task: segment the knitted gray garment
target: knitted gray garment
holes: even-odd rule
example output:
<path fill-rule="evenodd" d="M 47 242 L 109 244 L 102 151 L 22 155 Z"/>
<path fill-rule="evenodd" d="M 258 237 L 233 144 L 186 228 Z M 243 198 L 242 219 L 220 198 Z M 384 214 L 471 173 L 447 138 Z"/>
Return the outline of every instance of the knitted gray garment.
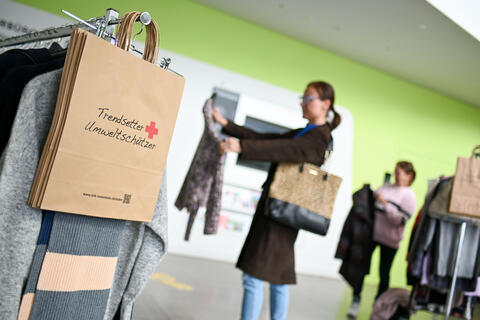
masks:
<path fill-rule="evenodd" d="M 41 210 L 32 208 L 27 205 L 28 197 L 36 169 L 50 126 L 55 108 L 62 70 L 57 70 L 37 77 L 31 80 L 24 89 L 12 129 L 10 139 L 0 162 L 0 271 L 0 315 L 2 320 L 16 319 L 21 297 L 23 284 L 26 280 L 32 260 L 41 224 Z M 146 284 L 166 251 L 168 223 L 167 219 L 166 176 L 164 175 L 162 186 L 156 205 L 152 222 L 148 223 L 126 222 L 114 279 L 107 308 L 106 317 L 111 310 L 116 311 L 120 298 L 125 295 L 123 308 L 131 310 L 134 301 Z"/>
<path fill-rule="evenodd" d="M 22 288 L 26 280 L 32 260 L 41 224 L 42 210 L 29 207 L 27 203 L 31 185 L 33 181 L 36 169 L 50 126 L 56 102 L 57 94 L 62 71 L 57 70 L 39 76 L 31 80 L 25 87 L 19 104 L 9 140 L 2 156 L 2 166 L 0 170 L 0 310 L 1 320 L 16 320 L 22 293 Z"/>
<path fill-rule="evenodd" d="M 121 319 L 126 320 L 131 319 L 134 302 L 148 282 L 167 250 L 168 213 L 167 200 L 166 174 L 164 174 L 161 188 L 154 213 L 152 221 L 148 223 L 142 223 L 131 221 L 126 222 L 119 254 L 113 285 L 111 289 L 104 320 L 112 320 L 121 302 Z"/>

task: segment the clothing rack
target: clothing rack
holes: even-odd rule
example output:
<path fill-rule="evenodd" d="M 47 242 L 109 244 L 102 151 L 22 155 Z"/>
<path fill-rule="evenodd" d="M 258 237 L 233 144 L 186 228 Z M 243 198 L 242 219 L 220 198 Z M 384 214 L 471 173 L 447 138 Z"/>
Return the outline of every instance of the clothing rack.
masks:
<path fill-rule="evenodd" d="M 2 40 L 0 40 L 0 48 L 14 46 L 36 42 L 49 40 L 66 37 L 70 36 L 71 32 L 76 29 L 79 28 L 85 29 L 91 32 L 95 32 L 97 36 L 110 41 L 115 40 L 114 33 L 114 26 L 120 23 L 122 19 L 117 17 L 119 16 L 117 9 L 108 8 L 104 16 L 84 20 L 65 10 L 62 10 L 63 13 L 80 22 L 59 27 L 48 28 L 40 31 L 36 31 L 22 35 L 16 36 Z M 144 26 L 150 24 L 151 20 L 151 15 L 147 12 L 143 12 L 136 20 L 142 24 L 142 30 L 138 33 L 134 37 L 133 42 L 138 35 L 142 31 Z M 171 63 L 171 58 L 162 58 L 160 61 L 159 66 L 178 75 L 183 76 L 168 67 Z M 130 49 L 136 53 L 143 54 L 142 52 L 135 49 L 134 45 L 132 44 Z"/>
<path fill-rule="evenodd" d="M 452 215 L 447 217 L 442 217 L 442 219 L 451 222 L 457 223 L 461 224 L 460 233 L 457 238 L 457 245 L 455 258 L 454 263 L 454 273 L 452 277 L 452 281 L 448 293 L 446 305 L 444 307 L 444 320 L 448 320 L 450 317 L 457 279 L 458 275 L 459 265 L 462 250 L 465 238 L 466 228 L 468 223 L 474 223 L 473 221 L 476 220 L 475 224 L 480 224 L 480 219 L 477 219 L 469 217 L 469 222 L 460 216 L 454 216 Z M 434 316 L 433 320 L 437 319 L 437 315 L 440 314 L 432 311 L 427 308 L 421 308 L 415 310 L 423 310 L 433 312 Z M 468 299 L 469 303 L 467 304 L 471 304 L 471 298 Z M 466 306 L 470 308 L 470 305 Z M 465 319 L 471 319 L 470 317 Z M 411 305 L 411 302 L 408 304 Z"/>
<path fill-rule="evenodd" d="M 459 215 L 451 215 L 440 218 L 444 220 L 455 223 L 460 224 L 460 232 L 457 239 L 456 253 L 454 263 L 454 272 L 452 277 L 452 281 L 448 293 L 447 299 L 447 303 L 445 307 L 445 313 L 444 320 L 448 320 L 450 317 L 457 279 L 458 276 L 459 264 L 461 257 L 462 249 L 464 244 L 467 224 L 471 224 L 480 225 L 480 218 L 468 217 L 463 217 Z"/>
<path fill-rule="evenodd" d="M 457 279 L 459 266 L 459 262 L 461 257 L 461 253 L 463 246 L 465 238 L 467 223 L 471 223 L 480 224 L 480 218 L 475 218 L 469 217 L 469 221 L 468 221 L 460 216 L 451 215 L 446 218 L 450 221 L 461 224 L 460 234 L 459 234 L 457 242 L 457 250 L 454 265 L 454 273 L 452 277 L 452 281 L 448 296 L 447 304 L 445 312 L 445 316 L 444 319 L 447 320 L 449 319 L 452 306 L 453 296 L 455 291 L 455 287 Z M 475 157 L 480 159 L 480 154 L 476 152 Z"/>

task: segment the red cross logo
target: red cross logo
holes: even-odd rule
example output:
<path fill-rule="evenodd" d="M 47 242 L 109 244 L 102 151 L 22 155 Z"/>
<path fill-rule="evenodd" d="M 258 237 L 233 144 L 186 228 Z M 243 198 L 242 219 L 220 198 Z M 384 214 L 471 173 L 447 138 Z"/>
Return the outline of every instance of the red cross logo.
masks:
<path fill-rule="evenodd" d="M 151 124 L 146 126 L 146 130 L 145 130 L 148 134 L 148 138 L 151 139 L 153 139 L 154 135 L 158 135 L 158 129 L 154 127 L 156 123 L 152 121 L 149 123 Z"/>

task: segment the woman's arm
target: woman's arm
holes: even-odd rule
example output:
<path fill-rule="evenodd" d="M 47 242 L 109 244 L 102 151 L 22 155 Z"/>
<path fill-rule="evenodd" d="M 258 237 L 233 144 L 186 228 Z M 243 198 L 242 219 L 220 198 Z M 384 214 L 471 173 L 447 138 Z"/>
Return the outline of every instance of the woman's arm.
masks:
<path fill-rule="evenodd" d="M 272 133 L 259 133 L 255 131 L 242 126 L 237 125 L 233 122 L 227 120 L 227 124 L 223 127 L 222 132 L 239 139 L 277 139 L 289 135 L 291 131 L 284 134 Z"/>
<path fill-rule="evenodd" d="M 413 192 L 407 194 L 398 205 L 403 211 L 409 215 L 408 219 L 405 214 L 401 212 L 397 206 L 391 203 L 387 203 L 385 206 L 385 213 L 387 218 L 391 223 L 396 225 L 400 224 L 404 224 L 414 213 L 416 206 L 416 199 Z"/>
<path fill-rule="evenodd" d="M 219 109 L 215 107 L 212 111 L 212 115 L 214 120 L 222 126 L 222 132 L 231 136 L 235 137 L 239 139 L 273 139 L 285 136 L 285 134 L 272 133 L 259 133 L 253 130 L 238 125 L 233 122 L 226 119 L 221 113 Z M 286 134 L 288 136 L 289 133 Z"/>
<path fill-rule="evenodd" d="M 325 151 L 327 147 L 329 137 L 323 128 L 312 129 L 309 133 L 297 138 L 262 139 L 261 140 L 251 139 L 244 139 L 240 140 L 241 150 L 240 158 L 246 160 L 250 160 L 276 162 L 309 162 L 319 165 L 323 164 Z"/>

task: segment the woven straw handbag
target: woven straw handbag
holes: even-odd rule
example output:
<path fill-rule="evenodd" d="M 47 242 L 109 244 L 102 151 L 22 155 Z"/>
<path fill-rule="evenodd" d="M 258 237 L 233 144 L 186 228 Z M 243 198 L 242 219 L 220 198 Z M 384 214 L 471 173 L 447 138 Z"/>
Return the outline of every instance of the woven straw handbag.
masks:
<path fill-rule="evenodd" d="M 333 211 L 335 201 L 342 179 L 342 178 L 329 173 L 317 166 L 309 163 L 297 164 L 299 163 L 280 163 L 276 170 L 274 178 L 269 191 L 269 197 L 267 201 L 268 215 L 275 221 L 293 228 L 305 230 L 320 235 L 326 235 L 328 230 Z"/>

